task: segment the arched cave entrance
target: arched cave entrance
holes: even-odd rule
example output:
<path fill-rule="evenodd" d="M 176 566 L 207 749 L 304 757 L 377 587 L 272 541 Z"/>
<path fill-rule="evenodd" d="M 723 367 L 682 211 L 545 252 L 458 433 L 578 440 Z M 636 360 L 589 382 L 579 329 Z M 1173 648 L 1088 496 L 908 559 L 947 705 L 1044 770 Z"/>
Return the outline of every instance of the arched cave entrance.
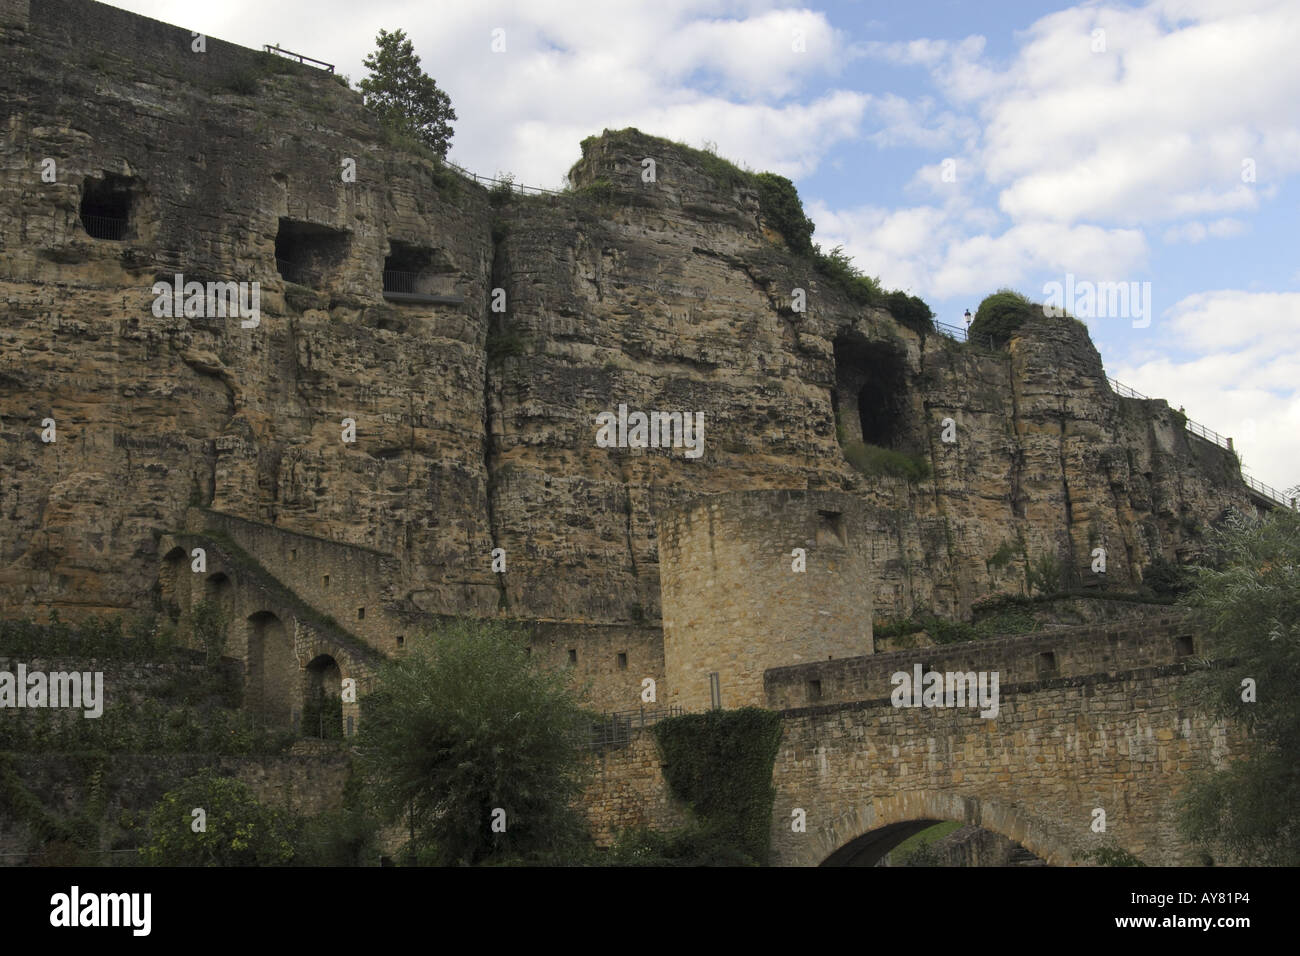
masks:
<path fill-rule="evenodd" d="M 250 709 L 259 714 L 272 726 L 285 729 L 291 728 L 293 704 L 298 696 L 294 691 L 298 685 L 299 669 L 291 641 L 282 622 L 276 615 L 266 610 L 248 616 L 247 690 L 246 699 Z"/>
<path fill-rule="evenodd" d="M 210 603 L 217 605 L 228 618 L 231 602 L 232 584 L 228 576 L 223 572 L 215 572 L 207 577 L 204 582 L 204 599 Z"/>
<path fill-rule="evenodd" d="M 896 450 L 905 450 L 909 442 L 909 406 L 906 393 L 907 384 L 904 357 L 886 343 L 870 342 L 859 336 L 842 336 L 834 342 L 835 378 L 832 401 L 837 417 L 841 443 L 856 441 Z"/>
<path fill-rule="evenodd" d="M 829 856 L 821 865 L 826 867 L 845 866 L 1047 866 L 1046 862 L 1018 843 L 993 831 L 953 821 L 924 819 L 898 822 L 877 828 L 849 842 Z"/>
<path fill-rule="evenodd" d="M 188 555 L 182 547 L 176 545 L 165 555 L 159 575 L 159 586 L 161 610 L 170 617 L 173 622 L 179 621 L 182 615 L 188 611 L 190 606 L 190 582 L 187 576 L 190 572 Z"/>
<path fill-rule="evenodd" d="M 323 654 L 316 657 L 307 665 L 302 723 L 303 736 L 340 740 L 343 736 L 343 720 L 341 690 L 342 680 L 341 670 L 335 659 L 331 655 Z"/>

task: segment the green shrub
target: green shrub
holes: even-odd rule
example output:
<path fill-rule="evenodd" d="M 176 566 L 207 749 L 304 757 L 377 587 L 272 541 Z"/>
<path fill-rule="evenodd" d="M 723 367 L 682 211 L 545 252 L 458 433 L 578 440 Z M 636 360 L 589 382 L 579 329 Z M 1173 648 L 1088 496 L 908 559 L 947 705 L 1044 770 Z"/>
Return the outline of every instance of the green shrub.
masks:
<path fill-rule="evenodd" d="M 1141 867 L 1146 866 L 1139 858 L 1127 850 L 1112 844 L 1104 844 L 1092 850 L 1083 852 L 1076 857 L 1083 861 L 1092 861 L 1101 866 L 1120 867 Z"/>
<path fill-rule="evenodd" d="M 677 867 L 724 866 L 749 866 L 754 862 L 748 855 L 736 848 L 721 827 L 701 823 L 697 821 L 669 831 L 640 828 L 624 832 L 610 849 L 604 862 L 618 866 Z"/>
<path fill-rule="evenodd" d="M 514 173 L 498 173 L 497 181 L 489 190 L 489 200 L 492 205 L 499 206 L 507 203 L 515 196 L 514 181 Z"/>
<path fill-rule="evenodd" d="M 759 193 L 760 215 L 774 229 L 781 234 L 790 250 L 799 255 L 810 255 L 814 252 L 811 237 L 815 228 L 813 222 L 806 216 L 796 188 L 788 178 L 771 173 L 763 172 L 753 177 Z"/>
<path fill-rule="evenodd" d="M 863 305 L 878 305 L 882 302 L 884 294 L 877 278 L 868 276 L 855 266 L 851 258 L 843 250 L 842 246 L 836 246 L 828 253 L 822 253 L 819 245 L 814 245 L 814 260 L 817 270 L 842 288 L 853 302 Z"/>
<path fill-rule="evenodd" d="M 149 816 L 147 843 L 139 851 L 148 866 L 249 866 L 282 865 L 292 860 L 294 855 L 292 840 L 294 821 L 286 812 L 266 807 L 259 803 L 245 784 L 233 778 L 219 776 L 213 769 L 207 768 L 163 796 Z M 194 809 L 203 809 L 205 816 L 205 829 L 200 833 L 192 829 Z"/>
<path fill-rule="evenodd" d="M 1142 584 L 1155 595 L 1174 597 L 1188 592 L 1194 584 L 1192 573 L 1178 564 L 1167 560 L 1162 556 L 1156 555 L 1142 572 Z"/>
<path fill-rule="evenodd" d="M 899 323 L 923 336 L 934 332 L 933 313 L 926 303 L 918 297 L 908 295 L 904 292 L 896 290 L 885 296 L 884 302 L 885 306 Z"/>
<path fill-rule="evenodd" d="M 519 333 L 511 331 L 489 333 L 486 342 L 486 354 L 489 362 L 496 362 L 508 357 L 525 355 L 527 339 Z"/>
<path fill-rule="evenodd" d="M 253 70 L 241 70 L 230 75 L 226 81 L 225 87 L 232 92 L 241 95 L 254 95 L 258 92 L 259 86 L 260 72 Z"/>
<path fill-rule="evenodd" d="M 616 197 L 616 189 L 612 181 L 607 178 L 601 177 L 588 183 L 574 191 L 575 196 L 599 202 L 610 202 Z"/>
<path fill-rule="evenodd" d="M 1025 296 L 1013 290 L 1004 288 L 986 297 L 981 303 L 969 329 L 969 337 L 973 339 L 991 338 L 996 345 L 1004 347 L 1026 322 L 1032 320 L 1035 316 L 1042 317 L 1041 307 L 1036 305 Z"/>
<path fill-rule="evenodd" d="M 226 643 L 228 631 L 228 622 L 220 606 L 214 602 L 202 600 L 195 604 L 190 614 L 191 624 L 195 638 L 204 650 L 207 662 L 210 666 L 215 665 L 220 661 Z"/>
<path fill-rule="evenodd" d="M 1043 553 L 1034 561 L 1026 566 L 1025 577 L 1027 590 L 1031 592 L 1036 591 L 1044 595 L 1054 594 L 1062 590 L 1064 586 L 1063 570 L 1060 560 L 1052 553 Z"/>
<path fill-rule="evenodd" d="M 931 476 L 931 467 L 926 459 L 854 440 L 850 440 L 843 445 L 845 457 L 861 474 L 869 477 L 892 476 L 902 478 L 912 482 L 924 480 Z"/>

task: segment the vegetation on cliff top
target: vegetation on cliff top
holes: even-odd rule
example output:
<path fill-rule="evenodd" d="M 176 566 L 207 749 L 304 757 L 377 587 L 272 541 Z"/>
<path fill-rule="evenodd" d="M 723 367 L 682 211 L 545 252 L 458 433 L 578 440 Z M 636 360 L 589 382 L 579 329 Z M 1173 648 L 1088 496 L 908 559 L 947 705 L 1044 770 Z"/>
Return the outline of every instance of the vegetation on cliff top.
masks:
<path fill-rule="evenodd" d="M 1044 321 L 1045 315 L 1042 305 L 1034 302 L 1026 296 L 1010 288 L 1002 288 L 987 296 L 981 302 L 968 330 L 970 339 L 976 341 L 988 341 L 998 348 L 1005 348 L 1011 339 L 1028 323 Z M 1086 330 L 1083 323 L 1073 317 L 1066 316 L 1070 320 Z"/>
<path fill-rule="evenodd" d="M 439 157 L 446 156 L 453 134 L 451 122 L 457 118 L 447 94 L 439 88 L 434 80 L 420 69 L 420 58 L 414 52 L 413 45 L 402 30 L 389 32 L 381 28 L 376 39 L 377 48 L 362 62 L 370 74 L 358 83 L 366 106 L 377 114 L 385 129 L 400 137 L 408 137 L 425 145 Z"/>

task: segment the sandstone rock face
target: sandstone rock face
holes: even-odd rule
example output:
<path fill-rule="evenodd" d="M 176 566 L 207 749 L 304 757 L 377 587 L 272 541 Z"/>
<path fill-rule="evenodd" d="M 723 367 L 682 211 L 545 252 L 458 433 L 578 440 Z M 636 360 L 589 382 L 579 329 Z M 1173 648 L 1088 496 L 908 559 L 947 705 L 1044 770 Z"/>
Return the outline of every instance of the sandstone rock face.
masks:
<path fill-rule="evenodd" d="M 0 340 L 0 613 L 142 611 L 158 605 L 159 539 L 182 528 L 191 505 L 390 556 L 397 570 L 376 601 L 430 614 L 510 615 L 568 631 L 546 633 L 555 655 L 588 638 L 611 669 L 623 633 L 651 663 L 661 617 L 658 516 L 704 495 L 751 490 L 837 491 L 861 502 L 875 617 L 902 617 L 919 608 L 957 616 L 982 596 L 1018 589 L 1021 570 L 988 562 L 1003 541 L 1087 572 L 1093 547 L 1107 548 L 1109 580 L 1131 585 L 1153 555 L 1173 557 L 1228 506 L 1250 507 L 1234 459 L 1186 434 L 1166 404 L 1117 398 L 1084 329 L 1067 319 L 1038 324 L 996 354 L 904 329 L 886 311 L 857 307 L 765 227 L 754 190 L 714 176 L 689 151 L 631 132 L 588 139 L 573 177 L 581 197 L 499 197 L 427 160 L 392 148 L 357 96 L 323 73 L 207 38 L 206 53 L 191 52 L 189 32 L 84 0 L 49 0 L 0 22 L 3 180 L 0 184 Z M 599 447 L 597 415 L 627 409 L 703 414 L 704 449 Z M 155 315 L 155 281 L 258 281 L 261 320 Z M 845 433 L 927 458 L 934 475 L 920 482 L 862 476 L 848 462 L 836 437 L 836 410 Z M 417 269 L 429 295 L 418 301 L 384 298 L 384 267 Z M 95 211 L 125 211 L 124 238 L 92 238 L 86 224 Z M 642 674 L 634 667 L 600 699 L 632 707 Z M 943 419 L 954 419 L 956 442 L 941 441 Z M 790 308 L 795 289 L 806 290 L 807 311 Z M 45 418 L 55 419 L 56 441 L 41 441 Z M 655 182 L 642 181 L 644 158 L 655 159 Z M 493 572 L 492 549 L 504 549 L 505 572 Z M 342 440 L 345 418 L 355 421 L 355 443 Z"/>

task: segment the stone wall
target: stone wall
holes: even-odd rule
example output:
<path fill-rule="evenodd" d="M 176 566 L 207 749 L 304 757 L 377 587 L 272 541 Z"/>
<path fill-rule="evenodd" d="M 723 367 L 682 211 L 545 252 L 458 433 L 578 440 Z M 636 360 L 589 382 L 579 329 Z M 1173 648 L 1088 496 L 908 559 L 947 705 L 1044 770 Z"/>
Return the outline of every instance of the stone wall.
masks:
<path fill-rule="evenodd" d="M 659 523 L 664 612 L 664 655 L 673 703 L 694 711 L 711 706 L 710 673 L 718 673 L 723 708 L 763 704 L 763 671 L 785 662 L 855 657 L 872 653 L 872 591 L 868 556 L 870 544 L 857 500 L 841 493 L 792 491 L 788 492 L 752 492 L 712 496 L 691 507 L 662 516 Z M 806 570 L 796 571 L 794 548 L 805 551 Z"/>
<path fill-rule="evenodd" d="M 912 676 L 914 665 L 923 664 L 922 671 L 958 672 L 997 671 L 1003 689 L 1048 677 L 1070 677 L 1170 664 L 1209 654 L 1207 645 L 1184 611 L 1154 609 L 1157 616 L 1107 624 L 1056 628 L 1033 634 L 893 651 L 872 656 L 771 668 L 763 674 L 765 706 L 778 710 L 889 698 L 893 688 L 890 677 L 901 670 Z"/>
<path fill-rule="evenodd" d="M 389 613 L 388 606 L 395 604 L 402 591 L 402 566 L 394 556 L 372 549 L 332 541 L 210 511 L 192 510 L 190 521 L 192 531 L 212 530 L 223 534 L 260 562 L 294 593 L 320 612 L 331 616 L 378 651 L 390 653 L 396 648 L 395 637 L 402 630 L 400 618 Z"/>
<path fill-rule="evenodd" d="M 620 831 L 644 827 L 659 830 L 666 830 L 685 824 L 688 812 L 682 803 L 672 796 L 662 775 L 662 760 L 652 730 L 635 730 L 627 747 L 593 755 L 594 775 L 584 792 L 581 802 L 597 846 L 606 847 L 616 841 Z"/>

